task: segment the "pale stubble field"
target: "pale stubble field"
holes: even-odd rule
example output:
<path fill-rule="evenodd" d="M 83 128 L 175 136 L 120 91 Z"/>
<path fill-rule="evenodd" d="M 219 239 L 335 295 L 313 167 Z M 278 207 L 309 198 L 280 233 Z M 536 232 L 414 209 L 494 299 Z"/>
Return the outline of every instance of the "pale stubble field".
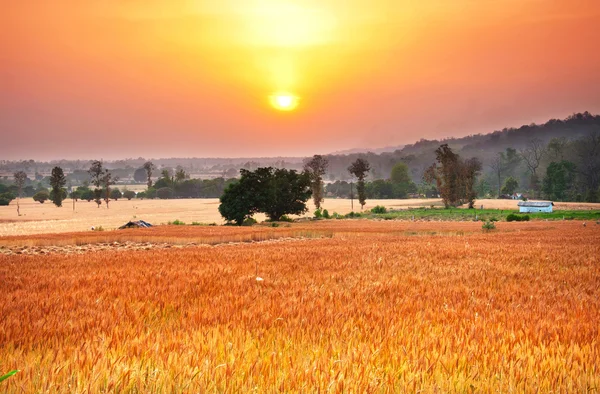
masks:
<path fill-rule="evenodd" d="M 99 209 L 94 202 L 77 201 L 74 210 L 70 199 L 65 200 L 63 207 L 57 208 L 49 200 L 43 204 L 35 202 L 30 198 L 23 198 L 20 203 L 22 216 L 17 216 L 15 200 L 8 206 L 0 206 L 0 236 L 89 231 L 92 226 L 97 227 L 101 226 L 106 230 L 115 229 L 130 220 L 144 220 L 153 224 L 165 224 L 179 219 L 188 224 L 195 222 L 207 224 L 211 223 L 222 224 L 223 220 L 218 211 L 219 199 L 134 200 L 121 199 L 117 201 L 111 201 L 108 210 L 104 202 Z M 390 209 L 403 209 L 434 206 L 442 207 L 441 199 L 405 199 L 403 200 L 368 200 L 364 209 L 368 210 L 377 205 L 382 205 Z M 476 205 L 477 209 L 482 205 L 487 209 L 496 209 L 511 210 L 517 209 L 517 201 L 509 200 L 477 200 Z M 326 199 L 322 205 L 331 213 L 336 212 L 346 214 L 352 210 L 350 200 L 342 199 Z M 555 209 L 600 209 L 600 204 L 557 203 Z M 307 216 L 312 216 L 314 205 L 309 201 Z M 360 205 L 354 200 L 354 211 L 360 211 Z M 265 219 L 264 215 L 255 215 L 256 219 L 260 221 Z"/>

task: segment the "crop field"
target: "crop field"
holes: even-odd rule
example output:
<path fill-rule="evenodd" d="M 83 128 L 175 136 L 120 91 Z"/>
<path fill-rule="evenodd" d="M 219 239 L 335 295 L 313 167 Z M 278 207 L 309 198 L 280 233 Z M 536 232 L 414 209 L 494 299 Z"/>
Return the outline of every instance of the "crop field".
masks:
<path fill-rule="evenodd" d="M 62 208 L 57 208 L 49 201 L 43 204 L 35 202 L 30 198 L 23 198 L 21 202 L 21 216 L 17 216 L 16 201 L 12 202 L 10 206 L 0 206 L 0 236 L 24 235 L 89 231 L 92 227 L 113 230 L 130 220 L 144 220 L 153 224 L 164 224 L 178 220 L 188 224 L 195 223 L 208 224 L 213 223 L 222 224 L 223 220 L 218 211 L 219 199 L 136 200 L 122 199 L 110 202 L 108 210 L 103 203 L 99 209 L 94 202 L 78 201 L 73 209 L 70 199 L 66 199 Z M 378 205 L 398 211 L 417 208 L 442 208 L 441 199 L 399 199 L 397 200 L 368 200 L 363 210 L 367 211 Z M 483 205 L 489 217 L 500 217 L 500 213 L 496 214 L 491 210 L 517 210 L 517 200 L 478 200 L 475 205 L 478 209 Z M 342 199 L 325 199 L 323 206 L 332 214 L 336 212 L 343 215 L 352 211 L 351 200 Z M 600 212 L 600 204 L 572 203 L 556 203 L 555 211 L 587 211 L 594 210 Z M 430 209 L 421 218 L 441 218 L 445 220 L 465 220 L 465 215 L 447 214 L 443 211 L 432 213 Z M 401 213 L 395 218 L 407 220 L 414 215 Z M 313 216 L 314 206 L 309 202 L 307 216 Z M 354 200 L 354 211 L 360 211 L 360 205 Z M 260 221 L 265 219 L 264 215 L 259 214 L 254 217 Z M 467 216 L 473 219 L 476 212 L 471 210 Z"/>
<path fill-rule="evenodd" d="M 253 227 L 249 228 L 170 226 L 120 232 L 97 232 L 1 237 L 0 259 L 0 375 L 16 368 L 21 372 L 0 383 L 1 393 L 200 392 L 349 392 L 597 392 L 600 388 L 600 225 L 575 221 L 498 223 L 497 229 L 485 233 L 478 222 L 417 222 L 346 220 L 298 223 L 282 228 Z M 161 248 L 84 250 L 77 254 L 65 254 L 65 248 L 115 244 L 167 245 Z M 20 251 L 46 247 L 46 254 L 15 253 Z"/>

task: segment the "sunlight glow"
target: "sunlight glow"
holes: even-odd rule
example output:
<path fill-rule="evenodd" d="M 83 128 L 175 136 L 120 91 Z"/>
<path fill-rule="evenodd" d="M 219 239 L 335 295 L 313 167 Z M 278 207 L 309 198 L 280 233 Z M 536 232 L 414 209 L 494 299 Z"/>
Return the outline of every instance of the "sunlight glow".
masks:
<path fill-rule="evenodd" d="M 296 96 L 289 93 L 276 93 L 270 97 L 270 102 L 273 107 L 281 111 L 289 111 L 293 110 L 298 106 L 299 98 Z"/>

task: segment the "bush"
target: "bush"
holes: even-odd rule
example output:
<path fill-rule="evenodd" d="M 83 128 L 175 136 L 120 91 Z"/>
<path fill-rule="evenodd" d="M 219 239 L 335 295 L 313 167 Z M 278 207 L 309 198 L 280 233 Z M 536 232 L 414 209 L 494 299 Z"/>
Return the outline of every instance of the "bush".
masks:
<path fill-rule="evenodd" d="M 322 213 L 323 218 L 326 219 L 330 219 L 330 215 L 327 209 L 324 209 Z"/>
<path fill-rule="evenodd" d="M 123 193 L 123 197 L 127 199 L 127 200 L 131 200 L 131 199 L 136 197 L 136 193 L 133 191 L 129 190 L 125 190 Z"/>
<path fill-rule="evenodd" d="M 361 216 L 361 214 L 357 212 L 351 212 L 347 214 L 343 217 L 348 218 L 360 218 Z"/>
<path fill-rule="evenodd" d="M 318 219 L 322 218 L 323 214 L 322 216 L 322 210 L 319 208 L 314 211 L 314 217 Z"/>
<path fill-rule="evenodd" d="M 110 191 L 110 198 L 114 200 L 118 200 L 118 199 L 123 197 L 123 195 L 121 191 L 119 189 L 115 188 Z"/>
<path fill-rule="evenodd" d="M 161 199 L 168 199 L 172 198 L 174 194 L 173 189 L 172 189 L 168 187 L 164 187 L 159 189 L 156 191 L 156 196 Z"/>
<path fill-rule="evenodd" d="M 529 221 L 530 219 L 529 215 L 519 215 L 510 213 L 506 218 L 507 222 L 511 222 L 515 221 L 519 222 L 524 221 Z"/>
<path fill-rule="evenodd" d="M 482 225 L 482 229 L 485 231 L 489 231 L 497 229 L 496 228 L 495 223 L 490 221 L 487 222 L 486 222 Z"/>
<path fill-rule="evenodd" d="M 11 192 L 0 193 L 0 206 L 8 206 L 10 203 L 15 197 Z"/>
<path fill-rule="evenodd" d="M 33 196 L 33 200 L 35 201 L 43 204 L 44 202 L 50 198 L 49 192 L 45 191 L 40 191 Z"/>
<path fill-rule="evenodd" d="M 258 222 L 254 219 L 255 218 L 249 217 L 245 219 L 242 224 L 244 226 L 252 226 Z"/>
<path fill-rule="evenodd" d="M 383 214 L 387 213 L 387 209 L 383 206 L 378 205 L 371 209 L 371 212 L 374 214 Z"/>
<path fill-rule="evenodd" d="M 138 199 L 142 199 L 142 200 L 147 197 L 147 196 L 146 192 L 142 191 L 143 192 L 138 192 L 136 196 Z"/>
<path fill-rule="evenodd" d="M 178 219 L 176 219 L 176 220 L 172 222 L 168 222 L 168 225 L 185 225 L 185 222 L 181 221 Z"/>
<path fill-rule="evenodd" d="M 286 222 L 293 222 L 293 219 L 286 215 L 282 215 L 279 220 L 279 221 Z"/>

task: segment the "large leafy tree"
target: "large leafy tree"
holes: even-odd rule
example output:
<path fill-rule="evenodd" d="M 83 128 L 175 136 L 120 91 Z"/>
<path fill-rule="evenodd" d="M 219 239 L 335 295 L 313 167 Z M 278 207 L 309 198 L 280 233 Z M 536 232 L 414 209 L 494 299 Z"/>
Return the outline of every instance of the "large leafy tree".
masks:
<path fill-rule="evenodd" d="M 270 220 L 276 221 L 286 214 L 300 214 L 306 212 L 306 201 L 311 197 L 310 178 L 308 173 L 304 172 L 300 174 L 293 170 L 277 169 L 266 167 L 251 171 L 244 169 L 240 170 L 241 177 L 239 181 L 229 185 L 220 199 L 219 211 L 228 222 L 240 225 L 248 218 L 259 212 L 265 213 Z"/>
<path fill-rule="evenodd" d="M 348 172 L 357 178 L 357 191 L 359 202 L 361 206 L 361 211 L 366 203 L 366 196 L 365 179 L 367 175 L 371 168 L 369 162 L 365 159 L 361 158 L 357 158 L 348 168 Z"/>
<path fill-rule="evenodd" d="M 61 207 L 66 193 L 64 190 L 64 186 L 66 185 L 66 178 L 63 171 L 64 170 L 60 167 L 57 166 L 52 169 L 50 180 L 50 184 L 52 188 L 50 195 L 51 200 L 57 207 Z"/>
<path fill-rule="evenodd" d="M 323 177 L 327 171 L 328 161 L 323 156 L 319 155 L 315 155 L 304 164 L 304 171 L 309 174 L 310 179 L 311 183 L 312 195 L 313 201 L 317 209 L 321 209 L 321 204 L 323 200 Z"/>

